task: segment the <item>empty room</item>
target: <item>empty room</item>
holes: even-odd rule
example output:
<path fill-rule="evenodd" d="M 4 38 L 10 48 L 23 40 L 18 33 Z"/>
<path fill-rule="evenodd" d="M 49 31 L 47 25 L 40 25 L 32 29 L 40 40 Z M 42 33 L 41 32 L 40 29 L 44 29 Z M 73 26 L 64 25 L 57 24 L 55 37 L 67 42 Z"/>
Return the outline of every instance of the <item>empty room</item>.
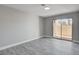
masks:
<path fill-rule="evenodd" d="M 1 4 L 0 7 L 0 55 L 79 55 L 79 4 Z"/>

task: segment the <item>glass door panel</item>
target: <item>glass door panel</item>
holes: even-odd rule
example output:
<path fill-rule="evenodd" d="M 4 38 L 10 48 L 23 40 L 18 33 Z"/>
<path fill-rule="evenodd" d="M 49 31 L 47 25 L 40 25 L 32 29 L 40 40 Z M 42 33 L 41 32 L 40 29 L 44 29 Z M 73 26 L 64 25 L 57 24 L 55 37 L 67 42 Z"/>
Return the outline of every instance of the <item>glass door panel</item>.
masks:
<path fill-rule="evenodd" d="M 71 40 L 72 38 L 72 19 L 63 19 L 62 22 L 62 36 L 61 34 L 62 38 L 62 39 Z"/>
<path fill-rule="evenodd" d="M 61 20 L 54 20 L 53 23 L 53 37 L 57 38 L 61 38 L 61 24 L 58 22 Z"/>
<path fill-rule="evenodd" d="M 72 19 L 70 18 L 68 19 L 61 19 L 53 20 L 53 37 L 62 39 L 71 40 L 72 40 Z"/>

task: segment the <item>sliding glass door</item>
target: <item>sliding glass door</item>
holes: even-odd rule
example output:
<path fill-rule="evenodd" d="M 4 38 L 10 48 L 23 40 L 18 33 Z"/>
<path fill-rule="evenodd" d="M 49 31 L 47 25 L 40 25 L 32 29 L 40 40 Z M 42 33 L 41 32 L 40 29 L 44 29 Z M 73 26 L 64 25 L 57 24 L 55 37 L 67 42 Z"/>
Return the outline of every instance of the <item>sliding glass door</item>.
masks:
<path fill-rule="evenodd" d="M 61 20 L 59 19 L 55 20 L 53 20 L 53 37 L 60 38 L 61 38 L 61 25 L 59 21 Z"/>
<path fill-rule="evenodd" d="M 62 39 L 71 40 L 72 40 L 72 18 L 69 18 L 65 19 L 61 19 L 53 20 L 53 37 Z"/>

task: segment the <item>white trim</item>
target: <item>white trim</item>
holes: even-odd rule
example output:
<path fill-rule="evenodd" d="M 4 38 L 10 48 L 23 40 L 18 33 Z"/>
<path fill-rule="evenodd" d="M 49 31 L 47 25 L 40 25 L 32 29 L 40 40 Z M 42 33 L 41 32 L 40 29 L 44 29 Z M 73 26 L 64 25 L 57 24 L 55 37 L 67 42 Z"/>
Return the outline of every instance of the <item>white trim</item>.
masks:
<path fill-rule="evenodd" d="M 24 43 L 29 42 L 33 40 L 35 40 L 40 38 L 42 37 L 38 37 L 38 38 L 28 40 L 16 43 L 9 45 L 1 47 L 0 46 L 0 50 L 2 50 L 13 47 Z"/>
<path fill-rule="evenodd" d="M 79 41 L 75 40 L 72 41 L 78 43 L 79 43 Z"/>
<path fill-rule="evenodd" d="M 52 38 L 54 36 L 43 35 L 43 37 L 51 37 Z"/>

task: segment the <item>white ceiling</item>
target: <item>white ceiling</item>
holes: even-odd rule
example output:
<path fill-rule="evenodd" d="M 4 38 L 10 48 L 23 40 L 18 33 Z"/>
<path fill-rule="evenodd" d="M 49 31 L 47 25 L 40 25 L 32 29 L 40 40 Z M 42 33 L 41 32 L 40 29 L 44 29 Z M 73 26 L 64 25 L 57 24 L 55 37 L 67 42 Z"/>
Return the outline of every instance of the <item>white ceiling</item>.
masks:
<path fill-rule="evenodd" d="M 41 6 L 41 4 L 6 4 L 8 5 L 4 5 L 12 8 L 14 8 L 21 11 L 28 12 L 35 14 L 39 16 L 47 16 L 60 14 L 65 13 L 72 12 L 79 11 L 79 4 L 48 4 L 48 6 L 52 9 L 48 10 L 44 10 L 44 6 Z"/>

